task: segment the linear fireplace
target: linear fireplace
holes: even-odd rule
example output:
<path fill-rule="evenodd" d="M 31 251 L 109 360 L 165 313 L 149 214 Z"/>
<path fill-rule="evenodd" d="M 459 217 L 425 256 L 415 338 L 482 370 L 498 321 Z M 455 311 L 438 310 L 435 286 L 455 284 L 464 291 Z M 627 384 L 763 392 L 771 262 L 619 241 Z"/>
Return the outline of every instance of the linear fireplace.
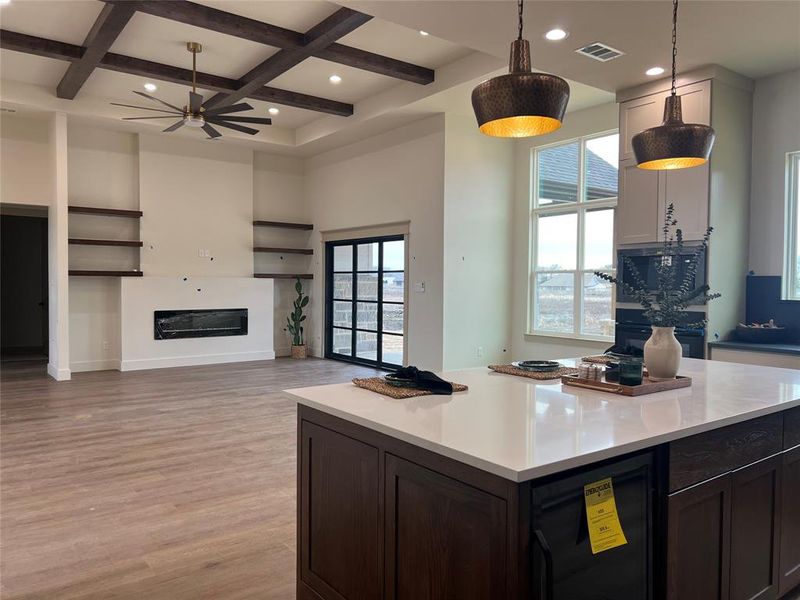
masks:
<path fill-rule="evenodd" d="M 230 336 L 242 336 L 248 334 L 248 310 L 244 308 L 232 309 L 159 310 L 154 311 L 154 339 L 158 340 L 188 338 Z"/>

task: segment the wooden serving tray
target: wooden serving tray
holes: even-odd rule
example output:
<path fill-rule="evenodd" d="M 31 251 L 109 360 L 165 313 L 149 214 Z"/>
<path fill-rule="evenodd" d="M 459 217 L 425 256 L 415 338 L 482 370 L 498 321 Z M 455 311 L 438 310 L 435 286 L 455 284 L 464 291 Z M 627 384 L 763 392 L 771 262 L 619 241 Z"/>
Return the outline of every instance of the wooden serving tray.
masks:
<path fill-rule="evenodd" d="M 593 380 L 580 378 L 576 375 L 566 375 L 561 377 L 562 384 L 612 393 L 628 396 L 636 396 L 682 388 L 690 387 L 692 383 L 692 378 L 684 376 L 677 376 L 674 380 L 658 381 L 651 381 L 648 377 L 644 377 L 641 385 L 635 386 L 622 385 L 617 382 L 609 382 L 604 380 Z"/>

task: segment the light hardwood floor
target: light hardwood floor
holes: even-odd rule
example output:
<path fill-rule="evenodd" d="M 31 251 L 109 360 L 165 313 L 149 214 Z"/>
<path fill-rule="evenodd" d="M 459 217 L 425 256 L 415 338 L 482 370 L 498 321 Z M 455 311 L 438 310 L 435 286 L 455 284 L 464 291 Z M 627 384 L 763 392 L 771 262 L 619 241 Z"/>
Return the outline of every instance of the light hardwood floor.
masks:
<path fill-rule="evenodd" d="M 295 563 L 296 410 L 293 402 L 280 392 L 286 388 L 344 381 L 376 371 L 333 361 L 280 359 L 273 361 L 121 373 L 113 371 L 75 374 L 72 381 L 58 383 L 46 377 L 42 365 L 4 364 L 0 376 L 0 519 L 0 595 L 4 600 L 41 599 L 190 600 L 294 599 Z"/>

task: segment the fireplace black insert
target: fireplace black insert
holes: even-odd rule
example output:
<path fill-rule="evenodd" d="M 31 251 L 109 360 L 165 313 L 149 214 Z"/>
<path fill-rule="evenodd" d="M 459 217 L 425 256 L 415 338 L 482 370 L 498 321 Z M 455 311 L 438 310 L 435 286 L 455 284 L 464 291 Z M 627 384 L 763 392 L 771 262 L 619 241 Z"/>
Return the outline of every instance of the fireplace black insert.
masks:
<path fill-rule="evenodd" d="M 154 339 L 158 340 L 205 337 L 234 336 L 248 335 L 248 310 L 244 308 L 236 309 L 207 309 L 154 311 Z"/>

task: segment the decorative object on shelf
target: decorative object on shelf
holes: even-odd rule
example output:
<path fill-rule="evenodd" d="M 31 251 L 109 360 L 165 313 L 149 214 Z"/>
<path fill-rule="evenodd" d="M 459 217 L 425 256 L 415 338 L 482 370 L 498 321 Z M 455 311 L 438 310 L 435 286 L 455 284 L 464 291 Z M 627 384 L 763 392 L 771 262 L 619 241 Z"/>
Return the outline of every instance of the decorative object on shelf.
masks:
<path fill-rule="evenodd" d="M 741 323 L 738 324 L 736 330 L 736 338 L 742 341 L 754 343 L 780 343 L 788 340 L 788 331 L 786 327 L 776 325 L 773 318 L 766 323 L 752 323 L 748 325 Z"/>
<path fill-rule="evenodd" d="M 306 315 L 303 314 L 303 309 L 309 304 L 309 297 L 303 293 L 303 287 L 300 278 L 296 278 L 295 289 L 297 296 L 293 304 L 293 311 L 287 319 L 287 329 L 292 337 L 291 357 L 297 359 L 305 359 L 307 356 L 307 347 L 304 341 L 304 328 L 302 324 L 306 319 Z"/>
<path fill-rule="evenodd" d="M 708 227 L 701 243 L 690 253 L 685 252 L 681 228 L 677 228 L 677 221 L 674 217 L 674 206 L 670 203 L 665 209 L 661 258 L 656 270 L 657 285 L 653 291 L 648 291 L 648 285 L 632 260 L 626 256 L 623 261 L 627 277 L 621 282 L 617 277 L 596 271 L 595 276 L 615 284 L 637 300 L 644 309 L 642 315 L 651 325 L 653 333 L 644 346 L 644 360 L 651 380 L 674 379 L 679 369 L 682 347 L 673 334 L 676 325 L 705 327 L 705 320 L 697 323 L 687 323 L 686 309 L 691 305 L 702 304 L 720 297 L 720 293 L 710 293 L 710 288 L 707 284 L 694 288 L 694 279 L 698 265 L 704 258 L 713 228 Z M 685 269 L 680 280 L 681 269 Z"/>
<path fill-rule="evenodd" d="M 212 125 L 237 131 L 251 135 L 258 134 L 258 129 L 241 125 L 236 123 L 245 123 L 267 125 L 272 123 L 271 118 L 253 117 L 233 117 L 231 113 L 254 110 L 249 103 L 241 103 L 224 106 L 214 106 L 208 107 L 203 104 L 203 96 L 196 92 L 196 83 L 197 75 L 196 64 L 197 54 L 202 52 L 202 44 L 195 42 L 187 42 L 187 49 L 192 55 L 192 89 L 189 94 L 189 103 L 182 108 L 166 102 L 148 94 L 134 90 L 133 93 L 158 103 L 171 110 L 167 110 L 116 103 L 111 105 L 163 113 L 165 116 L 146 116 L 122 118 L 126 120 L 172 119 L 176 117 L 180 119 L 162 131 L 167 132 L 173 132 L 185 125 L 189 127 L 200 128 L 212 139 L 220 137 L 222 134 L 216 129 Z"/>
<path fill-rule="evenodd" d="M 479 84 L 472 92 L 472 105 L 481 132 L 492 137 L 530 137 L 550 133 L 560 128 L 565 114 L 570 94 L 569 84 L 563 79 L 555 75 L 531 72 L 530 41 L 523 39 L 523 0 L 518 0 L 518 37 L 511 45 L 508 74 L 492 78 Z"/>
<path fill-rule="evenodd" d="M 649 170 L 668 170 L 695 167 L 706 163 L 710 156 L 715 138 L 715 133 L 712 127 L 702 124 L 685 124 L 682 119 L 681 97 L 676 93 L 677 22 L 678 0 L 673 0 L 672 59 L 672 76 L 671 95 L 665 99 L 664 117 L 662 124 L 639 133 L 632 138 L 632 144 L 638 168 Z"/>

